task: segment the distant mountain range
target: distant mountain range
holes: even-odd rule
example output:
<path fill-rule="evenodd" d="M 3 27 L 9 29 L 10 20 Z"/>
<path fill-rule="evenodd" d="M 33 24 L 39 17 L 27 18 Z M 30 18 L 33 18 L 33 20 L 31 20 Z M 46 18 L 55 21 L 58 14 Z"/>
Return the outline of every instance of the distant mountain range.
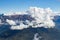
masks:
<path fill-rule="evenodd" d="M 60 16 L 54 16 L 53 22 L 54 20 L 56 27 L 52 28 L 48 28 L 40 27 L 34 28 L 30 27 L 25 29 L 25 28 L 22 30 L 12 30 L 10 29 L 11 25 L 6 22 L 6 19 L 17 21 L 16 20 L 22 21 L 20 20 L 24 21 L 28 20 L 31 21 L 36 19 L 33 18 L 29 15 L 12 15 L 10 16 L 0 15 L 0 18 L 1 22 L 0 23 L 2 23 L 4 24 L 0 24 L 0 40 L 33 40 L 34 38 L 34 36 L 37 32 L 39 36 L 36 37 L 38 38 L 40 36 L 43 37 L 38 40 L 60 40 L 60 30 L 58 30 L 60 27 L 59 23 L 60 25 Z M 18 23 L 17 22 L 17 24 L 18 24 Z M 25 23 L 24 22 L 24 24 L 25 24 Z"/>

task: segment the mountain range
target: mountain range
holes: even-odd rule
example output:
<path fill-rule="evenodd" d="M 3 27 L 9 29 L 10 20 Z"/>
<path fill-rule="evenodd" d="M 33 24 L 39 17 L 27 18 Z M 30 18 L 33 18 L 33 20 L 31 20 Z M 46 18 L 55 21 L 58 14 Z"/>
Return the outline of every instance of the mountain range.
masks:
<path fill-rule="evenodd" d="M 55 13 L 49 8 L 44 8 L 46 9 L 35 7 L 30 7 L 27 11 L 23 12 L 15 13 L 11 14 L 13 13 L 8 14 L 10 13 L 6 14 L 0 14 L 0 40 L 60 40 L 60 13 Z"/>
<path fill-rule="evenodd" d="M 19 21 L 23 20 L 22 21 L 28 20 L 31 21 L 36 19 L 33 18 L 29 15 L 18 15 L 8 16 L 0 15 L 0 20 L 3 20 L 0 22 L 4 24 L 0 24 L 0 40 L 36 40 L 38 39 L 34 39 L 34 35 L 37 33 L 38 34 L 37 38 L 41 36 L 43 38 L 39 38 L 39 40 L 60 40 L 60 30 L 58 30 L 60 25 L 59 26 L 60 22 L 60 16 L 55 16 L 53 20 L 56 24 L 56 27 L 52 28 L 48 28 L 40 27 L 34 28 L 30 27 L 25 29 L 25 28 L 22 30 L 14 30 L 10 29 L 11 25 L 6 22 L 6 19 L 17 21 L 15 20 L 21 20 Z"/>

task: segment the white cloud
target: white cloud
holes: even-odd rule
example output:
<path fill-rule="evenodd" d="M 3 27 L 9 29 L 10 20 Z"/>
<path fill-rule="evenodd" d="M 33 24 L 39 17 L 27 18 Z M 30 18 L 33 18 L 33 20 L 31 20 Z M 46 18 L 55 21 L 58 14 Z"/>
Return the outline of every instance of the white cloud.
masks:
<path fill-rule="evenodd" d="M 25 12 L 8 12 L 3 15 L 7 16 L 16 15 L 18 15 L 29 14 Z"/>
<path fill-rule="evenodd" d="M 7 19 L 6 18 L 6 22 L 10 24 L 11 25 L 16 25 L 15 21 Z"/>
<path fill-rule="evenodd" d="M 26 28 L 30 27 L 28 25 L 24 25 L 22 20 L 20 23 L 20 25 L 15 26 L 11 26 L 11 29 L 16 30 L 21 30 L 25 28 Z"/>
<path fill-rule="evenodd" d="M 3 15 L 7 16 L 14 15 L 14 13 L 12 12 L 8 12 Z"/>
<path fill-rule="evenodd" d="M 39 23 L 43 23 L 45 25 L 43 26 L 48 26 L 49 28 L 55 26 L 55 23 L 53 22 L 51 17 L 53 13 L 51 9 L 49 8 L 44 9 L 44 8 L 32 7 L 30 7 L 28 11 L 28 14 L 29 12 L 31 16 L 32 14 L 32 18 L 33 16 L 36 20 L 37 25 Z"/>
<path fill-rule="evenodd" d="M 32 16 L 32 17 L 36 19 L 31 22 L 28 20 L 24 21 L 29 25 L 24 25 L 22 20 L 22 22 L 20 22 L 20 25 L 10 27 L 12 28 L 10 29 L 20 29 L 29 28 L 27 27 L 32 26 L 34 28 L 40 27 L 49 28 L 54 28 L 55 24 L 52 19 L 54 18 L 55 14 L 50 8 L 43 8 L 35 7 L 31 7 L 26 11 L 21 13 L 24 14 L 28 14 Z M 16 25 L 16 23 L 15 22 L 11 20 L 7 20 L 7 22 L 11 25 Z M 17 12 L 17 14 L 21 14 L 19 13 Z"/>

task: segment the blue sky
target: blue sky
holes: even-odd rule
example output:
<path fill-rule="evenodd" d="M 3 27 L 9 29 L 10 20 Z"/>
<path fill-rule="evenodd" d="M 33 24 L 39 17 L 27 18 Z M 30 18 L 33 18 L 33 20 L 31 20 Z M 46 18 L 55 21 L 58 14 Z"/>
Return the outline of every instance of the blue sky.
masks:
<path fill-rule="evenodd" d="M 0 13 L 13 12 L 17 12 L 26 10 L 30 7 L 37 7 L 46 8 L 50 7 L 52 10 L 56 11 L 60 11 L 60 0 L 0 0 Z"/>

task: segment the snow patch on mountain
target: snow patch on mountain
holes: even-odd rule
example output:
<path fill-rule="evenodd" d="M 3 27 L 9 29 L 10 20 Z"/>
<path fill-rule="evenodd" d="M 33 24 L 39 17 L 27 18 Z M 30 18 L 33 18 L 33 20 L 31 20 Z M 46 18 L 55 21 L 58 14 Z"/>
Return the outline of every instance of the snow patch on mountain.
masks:
<path fill-rule="evenodd" d="M 11 25 L 16 25 L 15 21 L 7 19 L 6 18 L 6 22 Z"/>
<path fill-rule="evenodd" d="M 34 39 L 32 40 L 41 40 L 42 37 L 38 35 L 40 34 L 36 33 L 34 36 Z"/>

